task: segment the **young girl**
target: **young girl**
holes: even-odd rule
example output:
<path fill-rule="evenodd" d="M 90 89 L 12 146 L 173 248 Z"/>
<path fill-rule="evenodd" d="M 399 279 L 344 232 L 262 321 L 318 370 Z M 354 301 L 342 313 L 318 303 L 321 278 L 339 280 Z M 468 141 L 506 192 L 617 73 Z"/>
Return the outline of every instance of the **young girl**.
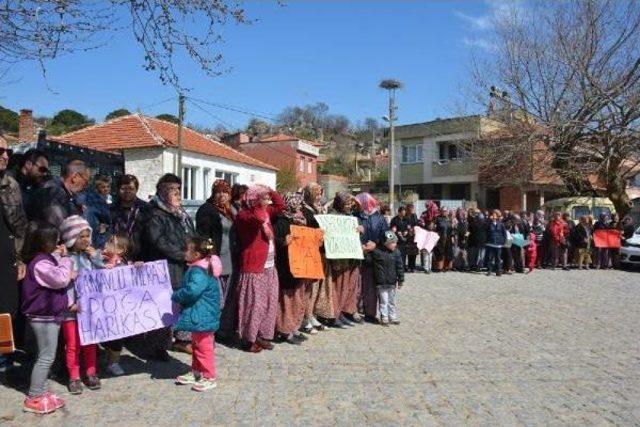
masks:
<path fill-rule="evenodd" d="M 105 244 L 104 248 L 100 254 L 101 260 L 104 264 L 104 267 L 108 269 L 120 266 L 127 265 L 127 259 L 130 249 L 130 240 L 126 235 L 122 234 L 111 235 Z M 107 369 L 108 373 L 114 376 L 120 376 L 125 374 L 119 362 L 122 349 L 125 341 L 121 339 L 107 342 L 106 341 L 103 345 L 107 351 Z M 134 263 L 137 265 L 143 263 Z"/>
<path fill-rule="evenodd" d="M 176 383 L 180 385 L 192 385 L 192 390 L 201 392 L 216 388 L 216 372 L 214 332 L 219 328 L 221 292 L 220 285 L 217 279 L 222 271 L 222 265 L 220 259 L 214 255 L 214 246 L 212 240 L 198 237 L 191 237 L 188 241 L 185 253 L 185 259 L 189 266 L 183 280 L 182 286 L 173 293 L 172 300 L 183 307 L 175 329 L 191 332 L 192 342 L 192 369 L 189 373 L 176 377 Z"/>
<path fill-rule="evenodd" d="M 59 236 L 58 230 L 53 226 L 30 224 L 29 238 L 25 240 L 23 259 L 28 263 L 27 274 L 21 286 L 22 302 L 22 311 L 28 319 L 34 333 L 38 348 L 38 356 L 33 368 L 28 395 L 23 404 L 23 411 L 41 414 L 49 413 L 65 406 L 64 400 L 49 392 L 47 388 L 47 378 L 55 357 L 60 327 L 65 311 L 69 308 L 66 287 L 77 275 L 73 270 L 71 261 L 64 246 L 56 247 Z"/>
<path fill-rule="evenodd" d="M 81 358 L 85 369 L 84 384 L 91 390 L 101 389 L 101 384 L 96 372 L 97 358 L 97 345 L 93 344 L 85 346 L 80 346 L 80 341 L 77 318 L 78 308 L 74 286 L 72 282 L 67 288 L 67 295 L 69 299 L 69 309 L 65 313 L 62 329 L 65 343 L 66 363 L 69 375 L 68 389 L 71 394 L 81 394 L 83 390 L 80 373 Z M 67 218 L 60 225 L 61 240 L 68 249 L 70 257 L 78 273 L 82 271 L 105 267 L 100 253 L 90 246 L 92 230 L 85 218 L 75 215 Z"/>

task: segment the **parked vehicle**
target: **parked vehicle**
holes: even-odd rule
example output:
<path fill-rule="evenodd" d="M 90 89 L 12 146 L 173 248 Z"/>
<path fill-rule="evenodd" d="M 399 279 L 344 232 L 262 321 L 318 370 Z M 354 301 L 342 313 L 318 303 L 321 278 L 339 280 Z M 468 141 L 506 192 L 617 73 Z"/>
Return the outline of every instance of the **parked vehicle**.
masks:
<path fill-rule="evenodd" d="M 579 196 L 577 197 L 567 197 L 548 201 L 543 204 L 543 209 L 548 217 L 552 216 L 554 212 L 568 213 L 576 223 L 582 215 L 592 215 L 596 220 L 602 213 L 609 215 L 615 212 L 615 208 L 611 200 L 605 197 L 587 197 Z"/>
<path fill-rule="evenodd" d="M 638 227 L 635 232 L 633 236 L 622 243 L 621 251 L 620 252 L 621 256 L 620 260 L 622 265 L 627 267 L 634 266 L 640 266 L 640 227 Z"/>

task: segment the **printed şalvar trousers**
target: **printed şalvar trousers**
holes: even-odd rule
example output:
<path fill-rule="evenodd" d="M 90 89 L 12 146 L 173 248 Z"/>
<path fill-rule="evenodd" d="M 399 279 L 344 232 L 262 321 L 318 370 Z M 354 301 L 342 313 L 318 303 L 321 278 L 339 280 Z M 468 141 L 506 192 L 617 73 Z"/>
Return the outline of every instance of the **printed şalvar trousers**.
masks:
<path fill-rule="evenodd" d="M 238 283 L 238 332 L 243 340 L 252 343 L 259 337 L 268 340 L 273 339 L 274 335 L 278 303 L 278 277 L 275 267 L 267 268 L 261 273 L 240 273 Z"/>
<path fill-rule="evenodd" d="M 333 296 L 333 292 L 334 288 L 332 282 L 332 274 L 329 262 L 323 257 L 324 279 L 312 282 L 311 296 L 305 314 L 308 317 L 315 315 L 326 319 L 330 319 L 334 317 Z"/>
<path fill-rule="evenodd" d="M 355 314 L 357 310 L 357 306 L 360 288 L 360 269 L 357 265 L 356 267 L 348 267 L 337 271 L 333 271 L 332 277 L 333 287 L 333 299 L 334 317 L 336 318 L 343 313 L 351 315 Z"/>
<path fill-rule="evenodd" d="M 302 323 L 307 305 L 311 295 L 312 286 L 312 282 L 308 280 L 300 280 L 298 284 L 293 288 L 281 289 L 279 295 L 279 301 L 276 322 L 276 330 L 281 334 L 288 335 L 298 330 Z"/>
<path fill-rule="evenodd" d="M 361 296 L 365 316 L 370 317 L 376 317 L 378 306 L 378 292 L 375 283 L 373 266 L 368 265 L 364 265 L 360 268 Z"/>

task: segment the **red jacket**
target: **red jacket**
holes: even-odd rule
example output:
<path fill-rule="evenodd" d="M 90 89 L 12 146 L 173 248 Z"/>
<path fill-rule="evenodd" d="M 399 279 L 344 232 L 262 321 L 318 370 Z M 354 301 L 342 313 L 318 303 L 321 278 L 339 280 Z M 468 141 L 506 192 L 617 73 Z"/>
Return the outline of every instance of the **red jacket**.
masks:
<path fill-rule="evenodd" d="M 263 225 L 265 221 L 265 216 L 255 209 L 242 209 L 236 217 L 235 223 L 241 252 L 240 259 L 240 273 L 263 273 L 268 254 L 269 242 L 263 231 Z M 266 208 L 266 212 L 269 216 L 271 222 L 273 225 L 276 215 L 284 211 L 286 205 L 282 197 L 273 190 L 270 194 L 273 203 Z M 272 232 L 273 228 L 271 224 Z"/>
<path fill-rule="evenodd" d="M 558 220 L 557 222 L 554 218 L 549 224 L 549 229 L 552 239 L 554 245 L 564 244 L 566 241 L 568 228 L 566 224 L 563 220 Z"/>

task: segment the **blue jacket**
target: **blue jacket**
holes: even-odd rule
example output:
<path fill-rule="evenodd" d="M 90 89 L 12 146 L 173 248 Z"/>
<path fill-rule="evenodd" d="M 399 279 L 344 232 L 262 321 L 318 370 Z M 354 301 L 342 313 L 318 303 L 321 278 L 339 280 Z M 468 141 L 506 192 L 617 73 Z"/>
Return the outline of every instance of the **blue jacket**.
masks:
<path fill-rule="evenodd" d="M 194 332 L 214 332 L 219 328 L 220 314 L 220 287 L 218 281 L 215 277 L 211 276 L 201 267 L 191 267 L 187 271 L 184 277 L 182 287 L 174 291 L 172 298 L 173 301 L 179 303 L 182 307 L 178 322 L 175 326 L 176 330 Z"/>
<path fill-rule="evenodd" d="M 505 225 L 499 221 L 494 224 L 490 219 L 487 224 L 487 237 L 486 244 L 490 246 L 499 247 L 506 245 L 507 231 Z"/>
<path fill-rule="evenodd" d="M 384 236 L 386 231 L 389 230 L 389 226 L 384 216 L 378 212 L 375 212 L 371 215 L 367 215 L 361 212 L 358 216 L 359 222 L 364 228 L 364 233 L 360 234 L 361 243 L 364 244 L 371 241 L 379 245 L 384 241 Z"/>
<path fill-rule="evenodd" d="M 92 234 L 92 245 L 96 248 L 103 248 L 109 237 L 109 230 L 111 225 L 110 208 L 104 198 L 94 191 L 87 191 L 78 198 L 83 201 L 86 208 L 83 216 L 89 223 L 93 231 Z M 101 234 L 99 232 L 99 224 L 106 224 L 108 227 L 106 232 Z"/>

